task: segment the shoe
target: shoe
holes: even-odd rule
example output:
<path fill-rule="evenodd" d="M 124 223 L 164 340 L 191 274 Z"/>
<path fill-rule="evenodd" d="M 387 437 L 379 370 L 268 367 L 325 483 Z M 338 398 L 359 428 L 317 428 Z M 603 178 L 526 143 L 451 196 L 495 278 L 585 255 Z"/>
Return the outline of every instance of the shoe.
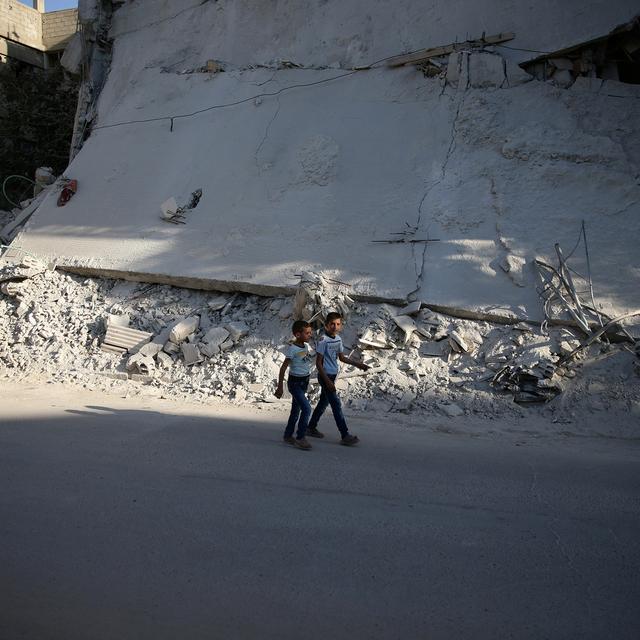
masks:
<path fill-rule="evenodd" d="M 324 438 L 324 434 L 320 432 L 317 428 L 308 428 L 306 432 L 307 435 L 312 437 L 319 438 Z"/>
<path fill-rule="evenodd" d="M 304 438 L 300 439 L 296 439 L 294 442 L 294 446 L 300 449 L 305 450 L 310 450 L 313 446 Z"/>
<path fill-rule="evenodd" d="M 285 444 L 294 445 L 295 445 L 295 438 L 292 436 L 285 436 L 284 438 L 283 436 L 283 441 Z"/>
<path fill-rule="evenodd" d="M 352 446 L 358 443 L 359 442 L 359 438 L 357 436 L 353 435 L 347 435 L 341 439 L 340 444 L 347 446 Z"/>

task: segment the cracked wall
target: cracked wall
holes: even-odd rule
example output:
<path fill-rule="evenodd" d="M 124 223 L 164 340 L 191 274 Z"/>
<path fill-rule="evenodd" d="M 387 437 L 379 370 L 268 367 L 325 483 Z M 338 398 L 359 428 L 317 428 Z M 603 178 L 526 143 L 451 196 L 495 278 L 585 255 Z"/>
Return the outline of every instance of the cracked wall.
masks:
<path fill-rule="evenodd" d="M 439 2 L 428 8 L 412 0 L 395 3 L 325 2 L 299 11 L 297 3 L 228 2 L 160 2 L 127 2 L 113 15 L 113 64 L 100 100 L 93 132 L 66 174 L 79 180 L 79 192 L 65 208 L 55 208 L 53 196 L 42 206 L 18 242 L 34 252 L 48 255 L 67 267 L 188 285 L 268 293 L 291 290 L 302 270 L 319 270 L 353 285 L 356 296 L 393 299 L 421 298 L 434 305 L 496 316 L 541 317 L 530 259 L 551 254 L 555 242 L 572 247 L 584 218 L 593 241 L 594 269 L 603 304 L 614 310 L 639 302 L 634 248 L 638 238 L 638 95 L 614 99 L 619 91 L 577 83 L 570 90 L 531 80 L 516 64 L 529 54 L 517 49 L 558 48 L 626 20 L 633 11 L 631 3 L 605 7 L 595 3 L 577 19 L 563 20 L 572 4 L 535 3 L 507 12 L 509 2 L 491 2 L 480 17 L 469 3 L 459 2 L 460 13 Z M 445 75 L 427 78 L 415 67 L 388 69 L 381 63 L 363 72 L 352 69 L 402 52 L 459 40 L 459 35 L 515 31 L 510 47 L 451 54 Z M 180 204 L 196 188 L 203 188 L 202 201 L 179 229 L 159 220 L 159 204 L 173 195 Z M 224 71 L 207 73 L 207 60 L 215 60 Z"/>

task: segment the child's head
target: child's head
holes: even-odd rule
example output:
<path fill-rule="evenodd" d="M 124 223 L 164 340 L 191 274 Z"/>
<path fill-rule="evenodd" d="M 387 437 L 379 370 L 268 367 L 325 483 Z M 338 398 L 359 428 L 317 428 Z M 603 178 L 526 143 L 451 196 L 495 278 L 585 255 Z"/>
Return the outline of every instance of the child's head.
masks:
<path fill-rule="evenodd" d="M 325 320 L 325 331 L 330 335 L 335 335 L 341 331 L 342 325 L 342 317 L 340 313 L 336 312 L 329 312 Z"/>
<path fill-rule="evenodd" d="M 292 332 L 297 340 L 301 340 L 305 342 L 309 340 L 312 334 L 312 328 L 309 322 L 302 320 L 296 320 L 292 326 Z"/>

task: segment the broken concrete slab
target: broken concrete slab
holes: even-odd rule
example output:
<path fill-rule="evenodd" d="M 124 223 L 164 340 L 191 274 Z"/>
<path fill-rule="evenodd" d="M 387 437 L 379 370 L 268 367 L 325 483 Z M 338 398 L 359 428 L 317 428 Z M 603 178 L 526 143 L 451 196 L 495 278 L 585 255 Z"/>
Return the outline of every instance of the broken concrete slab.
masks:
<path fill-rule="evenodd" d="M 409 341 L 414 332 L 417 330 L 417 326 L 412 318 L 406 315 L 399 315 L 392 318 L 394 322 L 404 333 L 404 345 L 406 345 Z"/>
<path fill-rule="evenodd" d="M 209 329 L 202 339 L 202 345 L 200 348 L 202 353 L 208 357 L 212 356 L 220 351 L 220 346 L 229 338 L 230 334 L 228 330 L 222 327 L 214 327 Z"/>
<path fill-rule="evenodd" d="M 174 363 L 173 357 L 167 353 L 163 351 L 159 351 L 155 356 L 156 362 L 160 367 L 164 369 L 168 369 L 172 367 Z"/>
<path fill-rule="evenodd" d="M 203 361 L 203 357 L 198 348 L 197 345 L 185 342 L 181 343 L 181 349 L 184 359 L 186 366 L 190 366 L 199 363 Z"/>
<path fill-rule="evenodd" d="M 232 342 L 236 342 L 241 338 L 249 334 L 250 328 L 246 323 L 242 322 L 230 322 L 225 325 L 225 329 L 229 332 L 230 338 L 234 341 Z"/>

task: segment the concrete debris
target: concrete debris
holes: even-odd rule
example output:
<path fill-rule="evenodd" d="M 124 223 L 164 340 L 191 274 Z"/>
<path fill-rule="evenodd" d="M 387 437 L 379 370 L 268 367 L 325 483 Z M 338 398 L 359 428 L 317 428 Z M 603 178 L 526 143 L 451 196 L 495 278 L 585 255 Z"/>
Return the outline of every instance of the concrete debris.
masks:
<path fill-rule="evenodd" d="M 203 360 L 202 354 L 196 345 L 185 342 L 181 343 L 181 349 L 184 360 L 186 365 L 189 366 L 202 362 Z"/>
<path fill-rule="evenodd" d="M 317 326 L 322 325 L 327 314 L 332 311 L 339 311 L 346 320 L 349 316 L 351 307 L 355 304 L 346 292 L 348 285 L 325 277 L 315 272 L 308 271 L 302 273 L 300 282 L 294 298 L 292 314 L 296 319 L 303 319 L 311 322 L 315 321 Z M 282 316 L 282 309 L 279 314 Z"/>
<path fill-rule="evenodd" d="M 8 296 L 12 296 L 13 297 L 18 296 L 22 292 L 23 286 L 22 284 L 14 281 L 8 281 L 10 282 L 5 282 L 0 285 L 0 292 Z"/>
<path fill-rule="evenodd" d="M 141 353 L 137 353 L 129 358 L 125 366 L 127 371 L 133 373 L 137 373 L 145 375 L 151 374 L 155 368 L 155 362 L 151 357 L 142 355 Z"/>
<path fill-rule="evenodd" d="M 464 337 L 457 331 L 452 331 L 449 335 L 449 343 L 453 351 L 460 353 L 467 353 L 471 351 L 473 347 L 473 343 Z"/>
<path fill-rule="evenodd" d="M 234 343 L 236 342 L 249 333 L 250 329 L 248 325 L 243 322 L 232 322 L 225 325 L 225 328 L 228 332 L 231 339 Z"/>
<path fill-rule="evenodd" d="M 168 369 L 172 367 L 174 363 L 173 357 L 167 353 L 163 351 L 159 351 L 155 356 L 156 362 L 159 367 L 164 369 Z"/>
<path fill-rule="evenodd" d="M 277 347 L 290 338 L 290 319 L 293 297 L 263 298 L 245 294 L 225 295 L 158 285 L 143 285 L 105 280 L 86 279 L 45 269 L 17 283 L 21 289 L 19 296 L 0 295 L 0 376 L 42 375 L 65 381 L 116 388 L 134 381 L 169 389 L 172 396 L 202 401 L 269 402 L 282 357 Z M 472 413 L 485 416 L 499 415 L 515 405 L 500 403 L 498 392 L 508 392 L 516 402 L 533 406 L 539 403 L 561 415 L 566 410 L 575 411 L 582 398 L 576 392 L 590 372 L 580 368 L 584 358 L 603 357 L 600 344 L 584 349 L 572 363 L 558 368 L 558 359 L 579 344 L 573 332 L 566 328 L 549 328 L 548 336 L 531 325 L 520 327 L 457 319 L 414 305 L 408 309 L 385 304 L 350 304 L 342 335 L 346 347 L 371 367 L 367 373 L 344 366 L 340 379 L 347 409 L 457 415 Z M 23 274 L 35 266 L 1 265 L 0 280 Z M 110 338 L 118 332 L 142 338 L 141 343 L 103 340 L 105 329 Z M 625 353 L 636 362 L 637 356 L 611 344 L 608 362 Z M 310 388 L 312 402 L 318 397 L 319 388 L 313 381 Z M 621 397 L 635 398 L 633 389 L 615 392 Z M 562 390 L 563 402 L 548 402 Z M 630 363 L 628 379 L 638 380 Z M 128 360 L 121 361 L 126 348 L 130 350 Z"/>
<path fill-rule="evenodd" d="M 221 345 L 229 338 L 230 334 L 228 330 L 222 327 L 214 327 L 209 329 L 202 339 L 201 352 L 208 357 L 210 357 L 217 353 L 221 350 Z"/>
<path fill-rule="evenodd" d="M 415 316 L 421 309 L 422 302 L 418 300 L 413 302 L 412 302 L 400 310 L 399 315 Z"/>
<path fill-rule="evenodd" d="M 169 340 L 175 344 L 179 344 L 185 340 L 199 328 L 200 316 L 195 315 L 186 318 L 173 327 L 169 336 Z"/>
<path fill-rule="evenodd" d="M 406 315 L 393 316 L 393 320 L 398 327 L 404 332 L 404 346 L 408 343 L 417 327 L 413 319 Z"/>

